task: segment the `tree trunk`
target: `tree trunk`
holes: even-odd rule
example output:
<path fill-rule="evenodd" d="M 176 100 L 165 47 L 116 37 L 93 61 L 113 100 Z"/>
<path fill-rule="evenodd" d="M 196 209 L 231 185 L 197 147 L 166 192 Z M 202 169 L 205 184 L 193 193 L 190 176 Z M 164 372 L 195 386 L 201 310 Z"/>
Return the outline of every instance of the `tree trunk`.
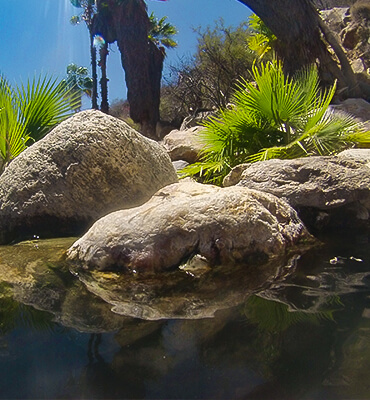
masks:
<path fill-rule="evenodd" d="M 339 86 L 348 89 L 348 94 L 358 96 L 360 93 L 352 70 L 342 50 L 332 41 L 332 37 L 328 34 L 329 30 L 321 19 L 317 11 L 309 0 L 237 0 L 247 6 L 260 17 L 276 36 L 278 40 L 276 50 L 279 57 L 284 60 L 284 66 L 287 72 L 294 72 L 307 65 L 315 63 L 319 59 L 319 68 L 322 75 L 331 76 L 331 81 L 338 79 Z M 322 39 L 321 32 L 323 32 L 326 39 L 337 55 L 342 68 L 340 69 L 328 50 L 326 45 Z"/>
<path fill-rule="evenodd" d="M 97 74 L 96 49 L 93 43 L 93 34 L 91 30 L 90 32 L 90 55 L 91 57 L 92 75 L 93 84 L 91 100 L 92 98 L 92 108 L 94 109 L 98 109 L 97 96 L 98 96 L 97 91 Z"/>
<path fill-rule="evenodd" d="M 103 112 L 108 114 L 109 110 L 108 93 L 108 81 L 106 68 L 107 56 L 109 52 L 108 51 L 108 45 L 106 42 L 100 49 L 99 51 L 100 55 L 99 65 L 101 69 L 101 77 L 100 81 L 101 93 L 101 105 L 100 110 Z"/>
<path fill-rule="evenodd" d="M 98 109 L 97 96 L 98 98 L 97 89 L 97 68 L 96 49 L 94 45 L 94 39 L 93 24 L 92 26 L 93 20 L 94 11 L 92 5 L 88 5 L 85 11 L 85 21 L 88 28 L 90 41 L 90 52 L 92 72 L 93 87 L 92 90 L 92 109 Z"/>
<path fill-rule="evenodd" d="M 127 97 L 130 107 L 130 116 L 134 121 L 141 124 L 143 133 L 150 137 L 155 138 L 155 128 L 159 118 L 159 101 L 160 79 L 163 63 L 160 66 L 158 53 L 152 50 L 148 40 L 149 18 L 147 14 L 146 5 L 143 0 L 123 0 L 119 3 L 115 0 L 97 0 L 98 13 L 94 18 L 94 33 L 100 33 L 108 44 L 116 41 L 121 54 L 121 61 L 124 69 L 127 88 Z"/>

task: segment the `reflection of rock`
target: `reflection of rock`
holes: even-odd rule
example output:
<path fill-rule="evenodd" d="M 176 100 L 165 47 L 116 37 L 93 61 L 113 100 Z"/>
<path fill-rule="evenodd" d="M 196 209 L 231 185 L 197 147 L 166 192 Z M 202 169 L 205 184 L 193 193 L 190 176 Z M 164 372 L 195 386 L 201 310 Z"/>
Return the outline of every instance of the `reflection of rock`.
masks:
<path fill-rule="evenodd" d="M 241 186 L 274 194 L 275 196 L 288 200 L 289 204 L 299 211 L 299 215 L 309 227 L 321 228 L 331 224 L 338 226 L 343 225 L 352 226 L 369 224 L 370 200 L 370 170 L 367 166 L 365 161 L 351 159 L 343 157 L 308 157 L 292 160 L 272 160 L 260 162 L 250 165 L 243 164 L 231 172 L 224 182 L 225 185 L 234 184 Z"/>
<path fill-rule="evenodd" d="M 159 321 L 151 321 L 136 319 L 127 319 L 124 325 L 120 327 L 119 331 L 116 333 L 115 338 L 119 345 L 123 348 L 136 342 L 152 334 L 160 329 L 165 322 Z"/>
<path fill-rule="evenodd" d="M 210 265 L 235 262 L 264 261 L 270 257 L 282 254 L 301 239 L 308 236 L 304 227 L 292 208 L 274 196 L 240 187 L 221 188 L 209 185 L 202 185 L 187 180 L 177 184 L 169 185 L 160 191 L 148 202 L 137 208 L 115 212 L 97 221 L 88 232 L 68 250 L 68 259 L 76 261 L 91 269 L 106 270 L 156 271 L 172 269 L 195 254 L 202 256 Z"/>
<path fill-rule="evenodd" d="M 197 319 L 213 317 L 217 311 L 229 308 L 243 303 L 250 294 L 258 290 L 269 287 L 274 280 L 279 280 L 282 274 L 286 274 L 292 269 L 288 266 L 285 268 L 284 260 L 276 259 L 261 265 L 240 266 L 236 265 L 215 267 L 207 272 L 195 277 L 181 270 L 154 274 L 109 274 L 98 271 L 78 271 L 79 278 L 86 285 L 87 289 L 113 306 L 112 310 L 116 313 L 137 318 L 151 320 L 180 318 L 187 319 Z"/>
<path fill-rule="evenodd" d="M 298 314 L 290 318 L 299 318 L 299 313 L 306 318 L 329 320 L 334 318 L 334 311 L 343 310 L 344 306 L 341 299 L 354 293 L 366 295 L 370 288 L 370 276 L 369 265 L 370 253 L 369 238 L 367 234 L 351 234 L 351 244 L 348 245 L 348 236 L 336 236 L 330 245 L 323 247 L 318 247 L 300 256 L 296 261 L 296 272 L 291 272 L 285 276 L 281 275 L 280 279 L 270 285 L 267 289 L 259 291 L 258 296 L 268 303 L 272 301 L 280 303 L 292 314 Z"/>
<path fill-rule="evenodd" d="M 177 181 L 176 173 L 166 152 L 159 144 L 142 136 L 123 122 L 98 111 L 88 110 L 77 114 L 60 124 L 44 138 L 27 149 L 12 161 L 0 178 L 0 243 L 6 243 L 34 235 L 51 237 L 80 234 L 93 222 L 103 215 L 114 210 L 136 206 L 143 203 L 150 198 L 155 191 L 166 185 Z"/>
<path fill-rule="evenodd" d="M 126 316 L 150 320 L 158 320 L 170 318 L 209 318 L 219 311 L 242 303 L 251 292 L 269 286 L 274 279 L 280 279 L 281 274 L 290 272 L 290 267 L 281 269 L 285 259 L 274 259 L 269 263 L 261 265 L 222 267 L 207 268 L 200 271 L 178 270 L 155 275 L 141 274 L 122 274 L 92 271 L 78 271 L 79 280 L 69 272 L 61 258 L 68 246 L 72 243 L 73 239 L 63 239 L 41 240 L 20 243 L 16 245 L 0 247 L 0 282 L 8 283 L 16 300 L 42 310 L 53 313 L 56 320 L 65 326 L 72 327 L 80 331 L 97 333 L 122 328 L 120 343 L 131 343 L 147 335 L 156 329 L 156 324 L 141 325 Z"/>
<path fill-rule="evenodd" d="M 71 327 L 83 332 L 102 332 L 114 330 L 120 327 L 125 320 L 124 318 L 111 313 L 109 305 L 100 299 L 87 292 L 85 288 L 62 264 L 60 260 L 66 249 L 75 239 L 68 238 L 64 239 L 32 241 L 20 243 L 14 246 L 0 246 L 0 282 L 8 283 L 15 300 L 31 306 L 37 309 L 50 312 L 55 315 L 55 320 L 61 322 L 64 326 Z"/>

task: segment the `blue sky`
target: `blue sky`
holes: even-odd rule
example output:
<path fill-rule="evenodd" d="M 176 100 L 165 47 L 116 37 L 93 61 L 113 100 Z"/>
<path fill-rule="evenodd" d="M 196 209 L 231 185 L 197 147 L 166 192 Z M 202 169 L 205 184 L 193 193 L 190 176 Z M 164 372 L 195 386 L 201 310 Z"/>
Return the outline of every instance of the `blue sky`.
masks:
<path fill-rule="evenodd" d="M 0 0 L 2 7 L 0 15 L 0 29 L 1 33 L 0 48 L 0 74 L 4 75 L 10 82 L 18 84 L 39 73 L 46 73 L 63 79 L 67 64 L 72 63 L 89 67 L 89 42 L 87 29 L 85 25 L 73 26 L 69 23 L 70 17 L 80 11 L 70 4 L 70 0 Z M 245 21 L 250 13 L 249 9 L 236 0 L 169 0 L 165 2 L 147 0 L 149 12 L 153 11 L 157 17 L 168 16 L 168 20 L 178 28 L 179 33 L 176 38 L 179 44 L 177 48 L 169 51 L 165 64 L 175 64 L 181 58 L 189 56 L 194 53 L 196 45 L 196 36 L 191 29 L 201 26 L 213 25 L 214 21 L 222 17 L 227 25 L 237 26 L 240 22 Z M 109 93 L 109 101 L 126 97 L 126 91 L 123 70 L 121 66 L 119 50 L 112 44 L 108 61 Z"/>

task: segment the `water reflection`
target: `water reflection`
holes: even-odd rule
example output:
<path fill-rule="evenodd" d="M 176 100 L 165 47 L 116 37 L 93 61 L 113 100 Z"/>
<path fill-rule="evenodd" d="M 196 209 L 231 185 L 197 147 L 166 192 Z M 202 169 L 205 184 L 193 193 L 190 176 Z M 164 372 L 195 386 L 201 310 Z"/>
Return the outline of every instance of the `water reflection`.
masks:
<path fill-rule="evenodd" d="M 185 274 L 177 275 L 166 290 L 153 279 L 155 291 L 151 294 L 139 278 L 129 294 L 140 306 L 147 298 L 156 312 L 167 312 L 158 320 L 142 320 L 112 313 L 109 308 L 129 299 L 122 295 L 121 281 L 114 275 L 88 275 L 89 283 L 100 297 L 90 291 L 59 262 L 63 248 L 38 241 L 38 249 L 28 244 L 14 248 L 0 248 L 0 337 L 0 398 L 122 398 L 318 399 L 370 398 L 368 373 L 370 365 L 370 257 L 367 237 L 361 237 L 350 245 L 347 238 L 293 259 L 289 263 L 272 265 L 243 274 L 236 269 L 237 280 L 230 285 L 220 271 L 215 271 L 210 286 L 199 278 L 195 280 Z M 189 316 L 181 308 L 192 305 L 198 319 L 169 318 L 174 312 Z M 199 318 L 202 307 L 213 318 Z M 159 302 L 154 299 L 164 293 L 167 301 Z M 330 262 L 335 256 L 344 262 L 335 264 Z M 174 288 L 184 286 L 178 298 Z M 20 254 L 27 248 L 33 255 Z M 48 246 L 55 249 L 46 256 Z M 114 289 L 112 297 L 108 297 L 110 287 Z M 223 297 L 228 307 L 221 306 Z M 197 303 L 195 296 L 203 292 Z M 48 311 L 37 311 L 34 307 Z"/>
<path fill-rule="evenodd" d="M 34 308 L 26 305 L 14 300 L 10 285 L 1 281 L 0 286 L 0 335 L 4 335 L 13 330 L 21 328 L 26 329 L 30 329 L 38 331 L 45 330 L 53 330 L 55 326 L 52 314 L 39 312 Z"/>

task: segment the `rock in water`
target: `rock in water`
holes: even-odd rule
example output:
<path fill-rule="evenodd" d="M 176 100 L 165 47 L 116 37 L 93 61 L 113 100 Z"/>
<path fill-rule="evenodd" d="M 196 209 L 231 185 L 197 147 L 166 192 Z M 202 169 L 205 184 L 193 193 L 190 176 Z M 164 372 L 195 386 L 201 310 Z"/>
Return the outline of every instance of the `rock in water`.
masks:
<path fill-rule="evenodd" d="M 89 110 L 77 114 L 59 125 L 44 138 L 27 149 L 11 162 L 0 178 L 0 244 L 34 235 L 53 237 L 80 234 L 97 219 L 114 210 L 138 206 L 146 201 L 159 189 L 166 185 L 177 181 L 177 175 L 165 150 L 157 143 L 143 136 L 131 128 L 124 122 L 95 110 Z"/>
<path fill-rule="evenodd" d="M 177 184 L 170 185 L 160 190 L 145 204 L 133 209 L 117 211 L 98 220 L 84 236 L 76 242 L 68 251 L 68 258 L 87 268 L 102 270 L 160 271 L 176 267 L 197 254 L 210 264 L 241 263 L 252 261 L 266 261 L 269 257 L 282 254 L 300 239 L 309 235 L 293 209 L 285 202 L 272 195 L 240 187 L 221 188 L 210 185 L 204 185 L 189 181 L 183 181 Z"/>

